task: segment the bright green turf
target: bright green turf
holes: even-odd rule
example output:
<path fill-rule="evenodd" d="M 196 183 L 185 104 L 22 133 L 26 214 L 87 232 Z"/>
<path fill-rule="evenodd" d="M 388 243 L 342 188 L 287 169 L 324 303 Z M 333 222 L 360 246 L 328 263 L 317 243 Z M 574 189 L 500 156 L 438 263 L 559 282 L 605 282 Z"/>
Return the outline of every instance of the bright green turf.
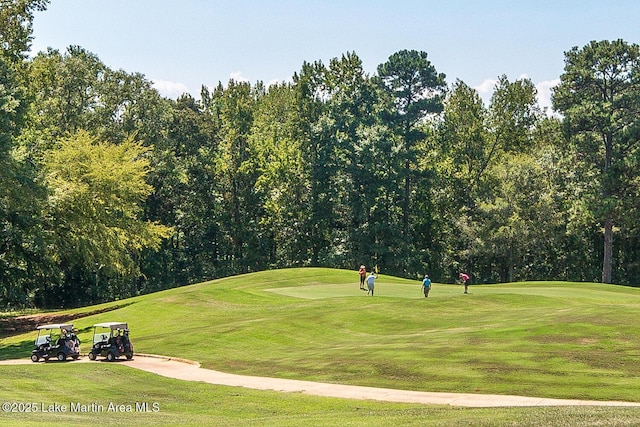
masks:
<path fill-rule="evenodd" d="M 138 426 L 318 426 L 506 426 L 534 427 L 547 426 L 636 426 L 640 411 L 636 408 L 578 407 L 491 408 L 482 409 L 427 405 L 403 404 L 315 397 L 296 393 L 280 393 L 210 385 L 202 383 L 173 380 L 136 370 L 114 363 L 70 364 L 55 363 L 20 366 L 0 366 L 0 402 L 34 403 L 38 413 L 14 413 L 0 412 L 1 425 L 18 427 L 63 425 Z M 136 404 L 148 404 L 149 412 L 136 411 Z M 130 412 L 114 412 L 109 410 L 110 404 L 123 409 Z M 75 410 L 82 404 L 88 412 L 71 412 L 73 403 Z M 53 405 L 66 408 L 67 412 L 54 412 Z"/>
<path fill-rule="evenodd" d="M 428 300 L 420 293 L 420 282 L 382 276 L 377 280 L 374 298 L 359 289 L 356 272 L 326 269 L 287 269 L 237 276 L 135 298 L 114 304 L 130 303 L 113 311 L 76 320 L 83 343 L 89 343 L 92 323 L 115 320 L 129 322 L 137 352 L 172 355 L 200 361 L 203 366 L 229 372 L 417 390 L 513 394 L 545 397 L 640 401 L 640 382 L 638 313 L 640 309 L 640 289 L 598 284 L 537 282 L 495 285 L 471 286 L 470 295 L 463 295 L 461 286 L 435 284 Z M 0 359 L 28 356 L 35 333 L 0 339 Z M 616 414 L 636 410 L 611 409 Z M 354 414 L 353 420 L 360 422 L 360 414 Z"/>
<path fill-rule="evenodd" d="M 493 408 L 487 409 L 463 408 L 429 405 L 402 404 L 317 397 L 294 393 L 280 393 L 210 385 L 202 383 L 172 380 L 121 366 L 106 363 L 80 364 L 71 362 L 64 364 L 55 363 L 8 367 L 0 365 L 0 402 L 34 403 L 38 413 L 14 413 L 0 412 L 1 425 L 18 427 L 63 425 L 138 426 L 329 426 L 505 426 L 535 427 L 546 426 L 636 426 L 640 411 L 634 408 L 578 407 Z M 149 412 L 137 411 L 136 406 L 146 402 Z M 126 412 L 111 412 L 109 404 L 122 409 Z M 70 412 L 78 409 L 81 404 L 87 412 Z M 54 405 L 68 412 L 54 412 Z"/>

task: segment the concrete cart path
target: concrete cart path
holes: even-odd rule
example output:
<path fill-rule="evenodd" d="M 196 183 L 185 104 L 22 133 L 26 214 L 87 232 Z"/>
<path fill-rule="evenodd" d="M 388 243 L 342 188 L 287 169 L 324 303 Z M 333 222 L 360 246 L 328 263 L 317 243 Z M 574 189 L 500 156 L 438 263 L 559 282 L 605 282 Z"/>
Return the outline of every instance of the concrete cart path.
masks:
<path fill-rule="evenodd" d="M 446 393 L 413 391 L 323 383 L 308 381 L 237 375 L 201 368 L 197 362 L 152 355 L 135 355 L 133 360 L 120 360 L 119 365 L 142 370 L 175 379 L 204 382 L 219 385 L 242 387 L 254 389 L 287 392 L 295 392 L 318 396 L 407 403 L 433 404 L 466 407 L 505 407 L 528 406 L 631 406 L 640 407 L 640 403 L 630 402 L 573 400 L 569 399 L 556 399 L 501 395 L 493 395 L 462 393 Z M 0 361 L 0 365 L 31 364 L 29 359 Z M 84 357 L 71 363 L 89 362 L 88 358 Z M 107 362 L 91 362 L 95 363 L 109 363 Z"/>

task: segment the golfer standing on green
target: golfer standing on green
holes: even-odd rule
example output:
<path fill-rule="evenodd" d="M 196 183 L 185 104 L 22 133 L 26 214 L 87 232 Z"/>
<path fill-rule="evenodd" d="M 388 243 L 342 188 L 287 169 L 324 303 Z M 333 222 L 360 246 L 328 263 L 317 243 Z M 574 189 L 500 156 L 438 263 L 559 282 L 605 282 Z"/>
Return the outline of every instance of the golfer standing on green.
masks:
<path fill-rule="evenodd" d="M 361 265 L 359 269 L 360 284 L 360 288 L 361 290 L 365 290 L 364 285 L 366 277 L 366 270 L 365 265 Z"/>
<path fill-rule="evenodd" d="M 374 293 L 374 283 L 377 278 L 377 277 L 373 271 L 372 271 L 368 277 L 367 280 L 367 286 L 368 288 L 367 295 L 371 294 L 372 297 Z"/>
<path fill-rule="evenodd" d="M 468 283 L 470 278 L 466 273 L 462 273 L 462 271 L 459 275 L 461 281 L 464 286 L 464 294 L 468 294 L 468 288 L 469 284 Z"/>
<path fill-rule="evenodd" d="M 423 290 L 425 298 L 427 298 L 431 287 L 431 281 L 428 275 L 425 275 L 423 280 L 422 283 Z"/>

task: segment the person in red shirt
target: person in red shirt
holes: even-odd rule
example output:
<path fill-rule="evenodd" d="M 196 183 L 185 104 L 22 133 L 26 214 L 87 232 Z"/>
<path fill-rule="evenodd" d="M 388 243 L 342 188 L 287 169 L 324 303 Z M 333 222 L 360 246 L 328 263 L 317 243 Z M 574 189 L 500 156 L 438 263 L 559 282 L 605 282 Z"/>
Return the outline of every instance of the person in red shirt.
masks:
<path fill-rule="evenodd" d="M 359 269 L 360 283 L 360 289 L 362 290 L 366 290 L 364 286 L 365 282 L 365 279 L 367 275 L 367 273 L 366 269 L 364 265 L 361 265 Z"/>
<path fill-rule="evenodd" d="M 461 272 L 459 275 L 461 281 L 464 286 L 464 294 L 467 294 L 468 292 L 468 282 L 470 278 L 467 274 Z"/>

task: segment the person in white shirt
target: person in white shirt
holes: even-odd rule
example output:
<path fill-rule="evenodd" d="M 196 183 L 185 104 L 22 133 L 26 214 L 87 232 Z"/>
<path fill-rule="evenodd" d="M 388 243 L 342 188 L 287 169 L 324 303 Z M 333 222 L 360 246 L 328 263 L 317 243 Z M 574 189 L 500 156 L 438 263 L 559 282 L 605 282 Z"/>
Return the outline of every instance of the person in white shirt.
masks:
<path fill-rule="evenodd" d="M 374 283 L 377 278 L 377 277 L 373 271 L 372 271 L 368 277 L 367 280 L 367 285 L 368 289 L 367 294 L 368 296 L 370 294 L 372 297 L 374 293 Z"/>

